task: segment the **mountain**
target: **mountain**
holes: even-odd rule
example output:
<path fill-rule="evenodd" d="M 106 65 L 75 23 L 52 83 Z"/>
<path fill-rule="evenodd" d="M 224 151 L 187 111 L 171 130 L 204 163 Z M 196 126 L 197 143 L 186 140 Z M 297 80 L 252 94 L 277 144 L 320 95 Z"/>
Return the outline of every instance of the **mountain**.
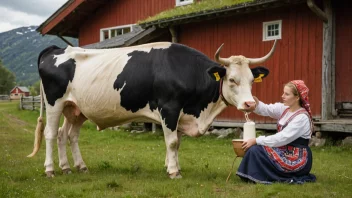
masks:
<path fill-rule="evenodd" d="M 17 84 L 28 86 L 39 80 L 38 70 L 37 63 L 37 59 L 40 52 L 47 47 L 52 45 L 56 45 L 60 47 L 65 47 L 68 45 L 66 43 L 56 36 L 52 36 L 48 35 L 43 36 L 39 33 L 34 30 L 38 27 L 36 26 L 31 26 L 27 27 L 23 27 L 11 30 L 6 32 L 0 33 L 0 57 L 3 63 L 3 65 L 15 74 Z M 68 38 L 64 37 L 75 46 L 78 46 L 78 40 L 73 38 Z"/>

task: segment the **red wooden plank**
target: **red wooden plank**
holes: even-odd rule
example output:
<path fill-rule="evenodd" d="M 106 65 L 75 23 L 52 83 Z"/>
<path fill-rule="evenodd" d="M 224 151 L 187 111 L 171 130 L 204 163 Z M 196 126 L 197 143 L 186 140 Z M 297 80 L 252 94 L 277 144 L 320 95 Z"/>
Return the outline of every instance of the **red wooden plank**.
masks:
<path fill-rule="evenodd" d="M 265 103 L 269 103 L 268 99 L 272 92 L 272 82 L 274 81 L 273 70 L 273 65 L 268 61 L 263 64 L 270 70 L 270 73 L 265 82 L 266 84 L 265 88 L 261 89 L 260 90 L 257 96 L 259 100 Z M 250 58 L 257 58 L 262 57 L 266 50 L 265 45 L 266 42 L 262 41 L 262 39 L 260 39 L 260 41 L 258 43 L 258 53 L 253 57 Z M 262 33 L 263 30 L 262 29 L 263 22 L 265 22 L 267 21 L 266 12 L 262 12 L 262 17 L 258 18 L 260 22 L 260 28 L 258 27 Z M 265 123 L 266 119 L 265 117 L 259 116 L 259 122 L 261 123 Z M 256 66 L 258 65 L 253 65 Z"/>
<path fill-rule="evenodd" d="M 229 20 L 233 23 L 229 26 L 230 31 L 230 35 L 231 35 L 230 39 L 228 43 L 225 43 L 225 45 L 230 45 L 228 46 L 230 49 L 231 55 L 235 55 L 236 50 L 238 43 L 237 45 L 238 39 L 237 32 L 238 24 L 236 18 L 233 17 Z"/>
<path fill-rule="evenodd" d="M 342 58 L 344 59 L 348 59 L 347 65 L 348 67 L 346 74 L 348 75 L 344 78 L 346 83 L 344 83 L 344 87 L 346 91 L 347 94 L 346 95 L 344 98 L 344 102 L 352 102 L 352 89 L 350 85 L 350 78 L 352 75 L 352 57 L 350 56 L 352 53 L 352 37 L 351 39 L 352 31 L 352 27 L 351 25 L 348 27 L 349 31 L 348 31 L 350 36 L 346 39 L 347 43 L 345 46 L 347 48 L 346 53 L 347 54 L 349 54 Z M 347 6 L 345 7 L 346 15 L 349 17 L 347 18 L 346 16 L 347 21 L 346 24 L 352 24 L 352 17 L 350 14 L 346 14 L 350 11 L 346 10 Z"/>
<path fill-rule="evenodd" d="M 297 8 L 296 23 L 296 29 L 295 33 L 296 39 L 296 49 L 295 47 L 296 52 L 295 55 L 296 53 L 295 60 L 296 58 L 295 73 L 294 79 L 300 79 L 302 75 L 302 46 L 303 34 L 302 36 L 303 22 L 302 10 L 300 7 L 298 10 Z"/>
<path fill-rule="evenodd" d="M 249 28 L 250 32 L 249 35 L 251 42 L 249 45 L 250 49 L 250 53 L 246 54 L 247 58 L 248 56 L 249 58 L 254 57 L 255 53 L 257 53 L 256 43 L 258 43 L 258 36 L 257 34 L 259 30 L 260 24 L 261 23 L 258 23 L 257 15 L 255 13 L 252 15 L 250 15 L 249 19 L 251 22 L 251 27 Z M 258 91 L 257 87 L 262 85 L 262 83 L 254 83 L 252 86 L 252 94 L 253 96 L 257 96 Z M 251 114 L 249 118 L 258 123 L 259 123 L 258 116 L 255 116 L 255 114 Z M 252 64 L 248 66 L 251 68 L 253 68 Z"/>
<path fill-rule="evenodd" d="M 315 35 L 316 29 L 316 17 L 314 14 L 310 14 L 309 17 L 309 27 L 308 31 L 309 39 L 309 47 L 308 45 L 309 50 L 308 65 L 307 64 L 308 82 L 306 82 L 310 84 L 306 85 L 309 87 L 310 91 L 309 95 L 312 105 L 311 103 L 312 115 L 316 116 L 320 115 L 315 113 L 318 106 L 317 105 L 314 101 L 317 101 L 317 96 L 314 90 L 315 89 L 316 75 L 315 76 L 316 67 L 320 67 L 320 65 L 316 65 L 315 58 L 316 55 L 322 53 L 316 53 L 315 45 L 316 41 Z"/>
<path fill-rule="evenodd" d="M 316 105 L 319 105 L 319 107 L 314 109 L 316 109 L 316 114 L 322 115 L 321 114 L 321 106 L 322 98 L 321 100 L 322 91 L 321 93 L 322 83 L 322 49 L 323 23 L 321 20 L 317 19 L 316 20 L 316 44 L 315 42 L 316 48 L 316 52 L 320 54 L 316 56 L 316 60 L 315 61 L 317 66 L 316 67 L 316 73 L 315 71 L 316 79 L 315 77 L 316 81 L 314 87 L 317 100 L 315 101 Z"/>
<path fill-rule="evenodd" d="M 303 19 L 302 22 L 302 48 L 301 53 L 302 51 L 301 58 L 301 62 L 302 60 L 301 67 L 301 75 L 300 79 L 302 80 L 309 85 L 308 72 L 309 63 L 308 59 L 308 55 L 309 51 L 308 52 L 309 42 L 309 37 L 308 39 L 309 31 L 309 20 L 308 11 L 304 10 L 305 11 L 302 11 L 301 15 Z"/>
<path fill-rule="evenodd" d="M 344 63 L 343 57 L 344 53 L 344 44 L 346 32 L 344 29 L 344 25 L 343 24 L 344 20 L 344 16 L 341 9 L 337 7 L 336 22 L 336 58 L 335 65 L 336 63 L 335 70 L 335 79 L 336 87 L 335 92 L 336 90 L 335 98 L 336 102 L 342 102 L 343 72 L 342 66 Z"/>
<path fill-rule="evenodd" d="M 275 64 L 275 59 L 278 55 L 278 48 L 276 48 L 275 54 L 267 61 L 264 64 L 270 68 L 271 74 L 270 72 L 271 77 L 268 81 L 269 84 L 267 88 L 268 89 L 263 92 L 261 92 L 261 95 L 263 102 L 267 104 L 276 102 L 278 100 L 275 96 L 275 94 L 274 93 L 278 90 L 275 90 L 275 83 L 278 79 L 277 67 Z M 268 53 L 272 45 L 272 41 L 262 41 L 262 45 L 263 47 L 261 51 L 261 54 L 258 55 L 258 57 L 261 57 Z M 272 21 L 271 11 L 265 11 L 264 22 Z M 265 123 L 270 122 L 270 121 L 269 117 L 265 117 L 264 120 Z"/>
<path fill-rule="evenodd" d="M 297 63 L 296 58 L 295 60 L 296 54 L 296 39 L 295 35 L 296 27 L 296 15 L 297 13 L 295 9 L 293 8 L 291 8 L 289 12 L 289 31 L 288 35 L 289 43 L 288 41 L 289 47 L 289 52 L 288 50 L 289 58 L 288 56 L 289 64 L 290 64 L 288 69 L 288 80 L 294 79 L 295 73 L 295 67 Z"/>
<path fill-rule="evenodd" d="M 211 46 L 213 38 L 212 26 L 212 22 L 210 20 L 209 23 L 208 22 L 205 28 L 206 31 L 205 38 L 203 42 L 204 42 L 206 47 L 204 52 L 207 56 L 211 58 L 212 54 L 211 50 Z"/>
<path fill-rule="evenodd" d="M 283 85 L 287 83 L 287 82 L 291 80 L 289 76 L 289 67 L 291 67 L 291 66 L 288 61 L 289 61 L 289 49 L 288 44 L 290 39 L 289 35 L 292 30 L 290 26 L 291 20 L 290 22 L 289 14 L 284 14 L 290 12 L 290 8 L 286 8 L 281 15 L 282 25 L 282 36 L 281 34 L 282 39 L 281 39 L 279 44 L 280 50 L 280 58 L 279 62 L 280 72 L 279 89 L 278 98 L 281 103 L 282 101 L 281 96 L 283 92 Z"/>

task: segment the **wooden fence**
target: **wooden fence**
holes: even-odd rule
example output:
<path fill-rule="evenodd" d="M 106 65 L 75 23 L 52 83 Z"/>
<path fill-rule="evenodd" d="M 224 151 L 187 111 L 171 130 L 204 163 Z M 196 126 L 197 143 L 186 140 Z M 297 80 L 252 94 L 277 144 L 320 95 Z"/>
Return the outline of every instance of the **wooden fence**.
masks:
<path fill-rule="evenodd" d="M 0 101 L 11 101 L 11 99 L 9 95 L 0 95 Z"/>
<path fill-rule="evenodd" d="M 22 96 L 20 100 L 20 109 L 30 110 L 34 110 L 36 109 L 40 110 L 40 96 L 32 96 L 24 97 Z"/>

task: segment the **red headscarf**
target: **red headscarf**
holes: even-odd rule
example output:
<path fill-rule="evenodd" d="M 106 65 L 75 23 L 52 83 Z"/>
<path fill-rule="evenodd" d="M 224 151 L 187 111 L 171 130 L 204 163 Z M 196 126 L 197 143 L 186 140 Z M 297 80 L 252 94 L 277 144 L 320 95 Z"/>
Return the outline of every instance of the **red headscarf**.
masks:
<path fill-rule="evenodd" d="M 299 96 L 302 102 L 303 108 L 305 108 L 309 115 L 312 120 L 312 116 L 309 101 L 308 94 L 309 90 L 307 86 L 305 85 L 304 81 L 300 80 L 294 80 L 290 82 L 293 84 L 294 84 L 299 94 Z"/>

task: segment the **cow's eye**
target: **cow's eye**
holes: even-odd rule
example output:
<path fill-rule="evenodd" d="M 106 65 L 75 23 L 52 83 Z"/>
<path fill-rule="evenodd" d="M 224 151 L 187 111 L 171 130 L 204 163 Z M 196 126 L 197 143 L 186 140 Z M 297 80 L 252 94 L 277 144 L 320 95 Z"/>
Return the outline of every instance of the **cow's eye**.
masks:
<path fill-rule="evenodd" d="M 238 85 L 238 83 L 232 78 L 229 79 L 230 82 L 235 84 Z"/>

